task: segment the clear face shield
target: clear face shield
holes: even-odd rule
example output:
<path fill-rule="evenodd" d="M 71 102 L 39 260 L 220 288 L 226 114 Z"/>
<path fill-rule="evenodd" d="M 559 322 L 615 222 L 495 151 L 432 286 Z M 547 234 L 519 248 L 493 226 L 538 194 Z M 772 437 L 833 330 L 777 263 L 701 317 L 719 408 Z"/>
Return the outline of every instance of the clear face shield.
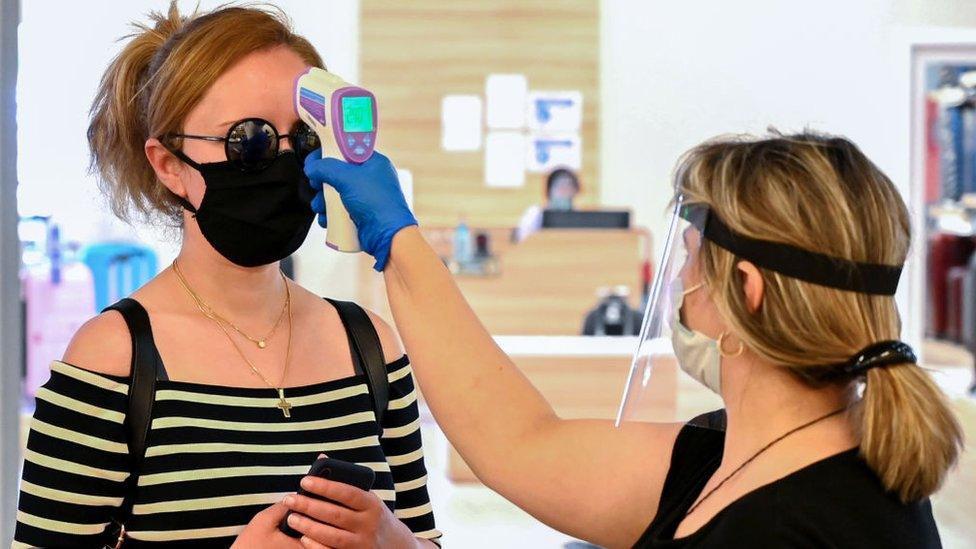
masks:
<path fill-rule="evenodd" d="M 617 425 L 631 421 L 673 422 L 696 418 L 713 428 L 724 428 L 724 420 L 712 423 L 718 416 L 705 414 L 721 408 L 721 366 L 724 359 L 744 353 L 744 346 L 725 343 L 722 324 L 702 282 L 698 252 L 703 240 L 727 250 L 741 260 L 788 277 L 830 288 L 874 295 L 895 295 L 902 266 L 862 263 L 797 248 L 784 243 L 754 239 L 734 232 L 705 205 L 688 203 L 680 195 L 675 202 L 644 318 L 639 339 L 617 418 Z M 914 363 L 915 357 L 910 347 L 898 341 L 881 341 L 857 352 L 845 363 L 824 365 L 828 375 L 858 376 L 868 369 L 889 364 Z M 696 331 L 695 327 L 710 332 L 712 336 Z"/>
<path fill-rule="evenodd" d="M 692 417 L 721 407 L 721 400 L 702 386 L 694 386 L 692 391 L 700 394 L 691 400 L 679 398 L 679 385 L 685 387 L 695 382 L 684 378 L 676 357 L 678 350 L 687 354 L 686 343 L 695 338 L 707 345 L 703 335 L 688 329 L 681 315 L 682 305 L 692 294 L 703 291 L 697 261 L 702 235 L 699 227 L 706 209 L 690 207 L 679 197 L 675 202 L 656 275 L 651 290 L 641 329 L 638 346 L 633 359 L 622 402 L 618 412 L 617 424 L 628 421 L 655 421 L 670 422 L 685 417 Z M 715 377 L 714 366 L 708 364 L 715 358 L 699 352 L 692 354 L 698 370 L 693 376 L 702 378 Z M 707 384 L 718 384 L 718 378 L 708 380 Z"/>

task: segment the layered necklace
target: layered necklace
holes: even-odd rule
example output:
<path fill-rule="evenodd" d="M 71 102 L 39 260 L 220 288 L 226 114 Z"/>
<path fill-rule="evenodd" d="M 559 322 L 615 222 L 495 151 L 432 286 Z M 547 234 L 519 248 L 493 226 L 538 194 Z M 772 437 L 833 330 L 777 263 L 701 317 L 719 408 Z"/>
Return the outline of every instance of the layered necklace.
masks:
<path fill-rule="evenodd" d="M 194 291 L 185 278 L 175 259 L 172 267 L 181 285 L 202 314 L 215 322 L 247 365 L 264 383 L 277 392 L 279 400 L 276 405 L 282 412 L 285 418 L 291 418 L 290 410 L 294 406 L 286 400 L 283 387 L 290 360 L 293 320 L 290 295 L 290 288 L 284 273 L 280 273 L 286 289 L 285 297 L 281 312 L 271 330 L 263 338 L 255 338 L 246 333 L 223 316 L 219 314 Z M 273 385 L 248 358 L 227 329 L 228 326 L 262 350 L 267 348 L 267 342 L 272 338 L 286 313 L 288 317 L 288 333 L 285 362 L 280 383 Z"/>

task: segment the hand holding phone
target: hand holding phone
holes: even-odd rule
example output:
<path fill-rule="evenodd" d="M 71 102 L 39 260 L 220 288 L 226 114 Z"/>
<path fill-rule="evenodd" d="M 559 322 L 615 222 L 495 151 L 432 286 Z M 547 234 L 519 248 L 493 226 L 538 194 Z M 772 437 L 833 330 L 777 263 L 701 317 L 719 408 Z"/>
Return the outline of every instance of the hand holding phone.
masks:
<path fill-rule="evenodd" d="M 326 457 L 321 457 L 312 464 L 308 475 L 350 485 L 368 492 L 373 486 L 375 479 L 375 474 L 372 469 L 360 465 Z M 294 538 L 298 538 L 302 535 L 286 524 L 290 511 L 279 524 L 279 531 Z M 337 503 L 301 488 L 298 494 L 333 503 Z"/>

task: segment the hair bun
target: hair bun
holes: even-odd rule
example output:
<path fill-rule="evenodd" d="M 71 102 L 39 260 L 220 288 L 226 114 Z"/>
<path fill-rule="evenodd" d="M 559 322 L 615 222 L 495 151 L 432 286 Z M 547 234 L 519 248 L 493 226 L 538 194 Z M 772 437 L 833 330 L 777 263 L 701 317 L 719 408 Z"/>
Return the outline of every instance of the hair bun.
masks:
<path fill-rule="evenodd" d="M 246 7 L 223 5 L 207 12 L 198 8 L 181 15 L 176 1 L 170 0 L 167 10 L 150 12 L 142 22 L 133 23 L 131 33 L 122 39 L 123 47 L 111 62 L 103 75 L 91 109 L 88 137 L 91 159 L 90 170 L 98 175 L 98 183 L 116 215 L 123 220 L 131 220 L 130 213 L 177 228 L 183 221 L 182 206 L 167 187 L 161 183 L 147 157 L 145 146 L 151 137 L 178 130 L 187 116 L 220 74 L 251 53 L 274 46 L 290 47 L 308 65 L 325 68 L 322 59 L 308 40 L 294 33 L 285 14 L 271 5 Z"/>

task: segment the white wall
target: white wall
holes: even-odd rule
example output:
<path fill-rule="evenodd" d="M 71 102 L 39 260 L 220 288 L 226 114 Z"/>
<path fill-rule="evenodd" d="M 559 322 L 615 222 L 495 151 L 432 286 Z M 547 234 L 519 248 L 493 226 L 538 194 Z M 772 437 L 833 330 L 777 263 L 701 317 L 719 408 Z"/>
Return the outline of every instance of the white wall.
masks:
<path fill-rule="evenodd" d="M 670 174 L 679 155 L 705 139 L 724 133 L 763 132 L 770 124 L 785 132 L 811 128 L 851 137 L 907 194 L 910 170 L 909 51 L 913 27 L 950 24 L 976 26 L 976 13 L 970 0 L 927 2 L 915 0 L 822 0 L 815 2 L 768 0 L 705 0 L 689 2 L 605 0 L 602 4 L 601 39 L 601 190 L 605 204 L 633 207 L 637 222 L 651 227 L 657 245 L 663 237 L 666 205 L 671 196 Z M 906 315 L 909 284 L 901 284 L 898 298 Z"/>
<path fill-rule="evenodd" d="M 23 20 L 20 30 L 20 67 L 18 87 L 19 205 L 20 215 L 49 214 L 63 227 L 64 239 L 75 240 L 129 236 L 132 231 L 114 220 L 98 191 L 95 179 L 87 175 L 88 155 L 86 136 L 89 109 L 99 80 L 110 60 L 124 45 L 117 39 L 131 32 L 131 21 L 145 21 L 148 11 L 167 9 L 168 0 L 151 0 L 66 2 L 61 0 L 31 0 L 23 3 Z M 298 32 L 304 34 L 319 49 L 328 67 L 354 82 L 358 77 L 358 0 L 279 0 L 275 2 L 291 17 Z M 323 233 L 316 225 L 298 257 L 301 281 L 312 290 L 342 296 L 350 295 L 355 272 L 355 261 L 325 251 Z M 137 227 L 137 235 L 155 245 L 163 266 L 176 254 L 178 244 L 172 234 L 160 234 L 147 227 Z M 226 2 L 222 0 L 202 0 L 199 5 L 203 11 Z M 197 2 L 186 0 L 179 2 L 183 11 L 191 11 Z"/>
<path fill-rule="evenodd" d="M 670 197 L 669 176 L 679 154 L 707 138 L 728 132 L 761 132 L 771 124 L 788 131 L 810 126 L 850 136 L 884 167 L 897 161 L 885 128 L 885 117 L 892 115 L 891 93 L 880 86 L 887 80 L 885 27 L 878 13 L 883 2 L 832 0 L 806 3 L 759 0 L 732 2 L 630 2 L 604 1 L 602 37 L 602 185 L 604 201 L 613 204 L 631 204 L 640 220 L 652 227 L 656 236 L 661 234 L 661 213 Z"/>

